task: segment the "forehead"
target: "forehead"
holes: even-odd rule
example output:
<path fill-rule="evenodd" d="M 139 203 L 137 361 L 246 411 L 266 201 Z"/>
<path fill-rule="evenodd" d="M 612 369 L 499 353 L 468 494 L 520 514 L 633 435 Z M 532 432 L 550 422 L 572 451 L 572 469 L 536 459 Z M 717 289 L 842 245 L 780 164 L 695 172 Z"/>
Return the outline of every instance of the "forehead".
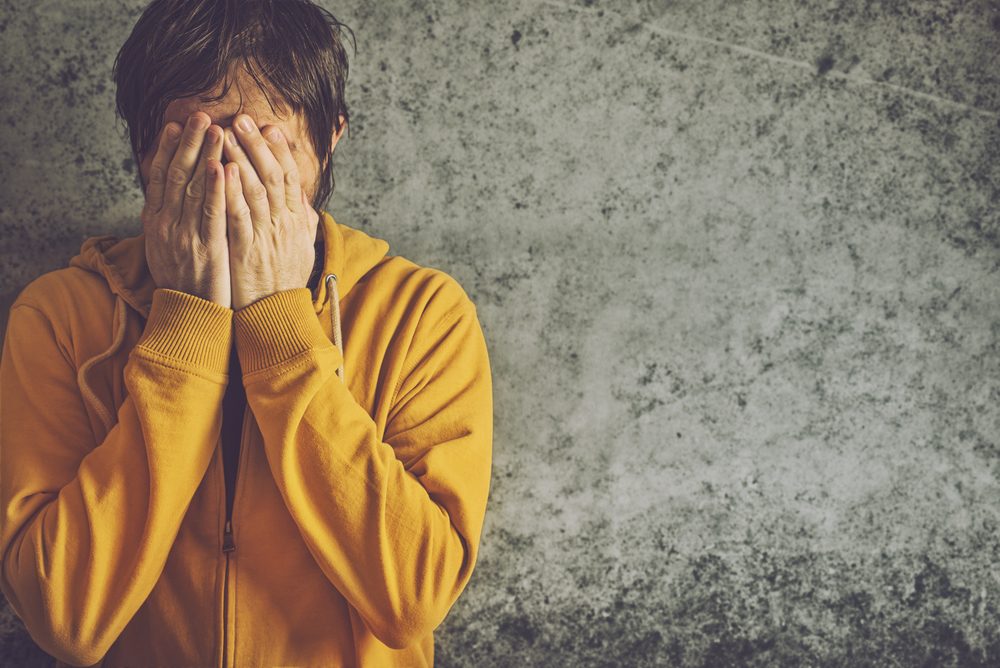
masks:
<path fill-rule="evenodd" d="M 260 128 L 270 125 L 278 125 L 290 138 L 301 138 L 304 130 L 304 125 L 301 114 L 293 114 L 284 108 L 280 100 L 272 100 L 270 104 L 264 94 L 253 80 L 245 77 L 230 82 L 230 88 L 222 99 L 209 103 L 203 99 L 219 95 L 223 92 L 221 83 L 211 92 L 204 95 L 173 99 L 165 109 L 163 124 L 173 121 L 184 124 L 192 112 L 200 111 L 210 116 L 213 123 L 225 128 L 231 126 L 238 114 L 247 113 Z"/>

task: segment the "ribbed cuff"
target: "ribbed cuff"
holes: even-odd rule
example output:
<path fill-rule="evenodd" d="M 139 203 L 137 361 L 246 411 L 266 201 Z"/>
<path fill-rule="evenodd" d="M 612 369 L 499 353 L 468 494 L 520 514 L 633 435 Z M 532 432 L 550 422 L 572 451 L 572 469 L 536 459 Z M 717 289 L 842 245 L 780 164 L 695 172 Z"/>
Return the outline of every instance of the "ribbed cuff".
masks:
<path fill-rule="evenodd" d="M 315 312 L 311 291 L 304 287 L 280 291 L 248 305 L 234 312 L 234 333 L 240 364 L 244 375 L 279 364 L 301 353 L 312 349 L 333 346 L 323 329 Z"/>
<path fill-rule="evenodd" d="M 232 327 L 233 311 L 229 308 L 191 294 L 166 288 L 155 288 L 152 303 L 145 327 L 135 346 L 212 371 L 227 374 L 232 343 Z"/>

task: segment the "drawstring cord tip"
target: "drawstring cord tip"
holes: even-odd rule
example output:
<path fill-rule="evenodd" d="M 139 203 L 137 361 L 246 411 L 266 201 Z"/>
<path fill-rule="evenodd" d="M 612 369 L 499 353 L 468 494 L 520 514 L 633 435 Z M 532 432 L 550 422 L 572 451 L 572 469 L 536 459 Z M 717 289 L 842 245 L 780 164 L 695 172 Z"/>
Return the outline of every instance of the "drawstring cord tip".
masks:
<path fill-rule="evenodd" d="M 342 360 L 344 356 L 344 349 L 342 339 L 339 299 L 339 292 L 337 288 L 337 276 L 333 273 L 329 273 L 325 278 L 327 286 L 328 295 L 332 301 L 330 312 L 331 314 L 331 325 L 335 344 L 341 352 Z M 338 368 L 336 372 L 341 381 L 344 382 L 344 367 L 343 362 Z"/>

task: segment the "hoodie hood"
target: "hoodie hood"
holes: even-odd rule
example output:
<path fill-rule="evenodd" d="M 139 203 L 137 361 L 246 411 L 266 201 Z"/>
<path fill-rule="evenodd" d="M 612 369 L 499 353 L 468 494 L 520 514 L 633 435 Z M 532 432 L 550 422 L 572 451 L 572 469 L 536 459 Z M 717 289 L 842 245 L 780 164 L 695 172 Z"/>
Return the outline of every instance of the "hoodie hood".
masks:
<path fill-rule="evenodd" d="M 157 287 L 149 271 L 145 254 L 145 232 L 136 236 L 120 239 L 113 235 L 94 236 L 85 240 L 78 254 L 72 257 L 68 265 L 102 275 L 116 299 L 112 328 L 112 342 L 108 349 L 84 362 L 78 369 L 77 381 L 83 397 L 93 407 L 109 431 L 113 424 L 113 416 L 91 389 L 87 378 L 92 368 L 100 362 L 114 355 L 121 346 L 124 338 L 128 306 L 140 313 L 144 319 L 148 319 L 154 291 Z M 388 243 L 356 229 L 337 223 L 329 212 L 321 209 L 317 233 L 322 235 L 322 243 L 315 246 L 323 249 L 320 280 L 312 295 L 315 312 L 318 316 L 330 300 L 331 327 L 335 345 L 343 352 L 339 302 L 363 276 L 383 260 L 389 249 Z M 337 375 L 346 383 L 342 366 L 337 369 Z"/>

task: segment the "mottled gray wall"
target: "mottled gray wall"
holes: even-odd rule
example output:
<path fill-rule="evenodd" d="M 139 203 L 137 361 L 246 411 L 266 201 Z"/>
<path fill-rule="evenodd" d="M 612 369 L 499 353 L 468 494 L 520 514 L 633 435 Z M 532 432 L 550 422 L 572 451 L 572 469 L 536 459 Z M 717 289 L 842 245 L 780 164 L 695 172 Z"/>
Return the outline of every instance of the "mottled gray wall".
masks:
<path fill-rule="evenodd" d="M 536 2 L 322 2 L 356 31 L 359 43 L 348 87 L 353 131 L 336 149 L 337 190 L 328 208 L 339 221 L 388 239 L 392 252 L 452 273 L 476 301 L 490 347 L 495 386 L 495 473 L 478 571 L 436 636 L 439 666 L 909 666 L 1000 665 L 1000 273 L 1000 125 L 1000 6 L 994 2 Z M 141 203 L 127 146 L 114 122 L 110 66 L 143 3 L 106 0 L 85 3 L 46 1 L 3 5 L 0 140 L 3 309 L 30 278 L 64 264 L 89 233 L 137 234 Z M 3 651 L 23 657 L 32 644 L 8 612 Z"/>

